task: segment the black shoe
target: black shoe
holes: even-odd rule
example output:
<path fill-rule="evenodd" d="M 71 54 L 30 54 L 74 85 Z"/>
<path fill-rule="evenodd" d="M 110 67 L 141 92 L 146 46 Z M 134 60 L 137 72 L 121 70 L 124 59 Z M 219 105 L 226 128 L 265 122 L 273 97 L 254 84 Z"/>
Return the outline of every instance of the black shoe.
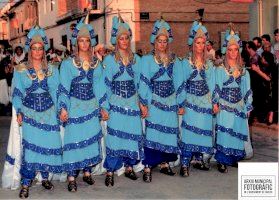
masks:
<path fill-rule="evenodd" d="M 189 175 L 189 167 L 187 166 L 181 166 L 180 171 L 180 175 L 183 177 L 188 177 Z"/>
<path fill-rule="evenodd" d="M 237 168 L 238 168 L 238 162 L 234 163 L 230 166 Z"/>
<path fill-rule="evenodd" d="M 114 174 L 112 173 L 107 173 L 105 180 L 105 184 L 108 188 L 109 187 L 114 185 Z"/>
<path fill-rule="evenodd" d="M 149 169 L 149 172 L 145 171 L 143 173 L 143 181 L 149 183 L 152 181 L 152 176 L 151 169 Z"/>
<path fill-rule="evenodd" d="M 87 176 L 83 176 L 83 181 L 90 185 L 93 185 L 95 182 L 91 175 Z"/>
<path fill-rule="evenodd" d="M 68 191 L 71 192 L 76 192 L 77 190 L 77 185 L 76 180 L 72 180 L 74 181 L 69 181 L 68 186 Z"/>
<path fill-rule="evenodd" d="M 19 198 L 24 199 L 29 197 L 29 187 L 27 186 L 23 186 L 20 191 L 19 196 Z"/>
<path fill-rule="evenodd" d="M 211 168 L 208 166 L 203 162 L 197 162 L 193 164 L 193 167 L 197 169 L 202 170 L 203 170 L 207 171 Z"/>
<path fill-rule="evenodd" d="M 174 173 L 170 167 L 171 166 L 166 166 L 168 167 L 164 167 L 160 169 L 160 173 L 161 173 L 171 176 L 173 176 L 177 173 Z"/>
<path fill-rule="evenodd" d="M 129 170 L 128 172 L 125 172 L 125 177 L 126 177 L 132 180 L 137 180 L 138 178 L 133 170 Z"/>
<path fill-rule="evenodd" d="M 227 173 L 228 171 L 227 166 L 219 163 L 218 162 L 217 167 L 219 172 L 223 173 Z"/>
<path fill-rule="evenodd" d="M 42 185 L 45 189 L 49 190 L 52 190 L 54 187 L 54 185 L 48 180 L 44 180 L 42 181 Z"/>

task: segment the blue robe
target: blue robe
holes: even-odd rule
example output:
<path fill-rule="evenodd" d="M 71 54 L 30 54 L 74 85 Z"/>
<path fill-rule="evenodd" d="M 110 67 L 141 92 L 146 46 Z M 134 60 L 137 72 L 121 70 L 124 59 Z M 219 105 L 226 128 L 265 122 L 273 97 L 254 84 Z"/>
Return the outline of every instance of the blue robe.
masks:
<path fill-rule="evenodd" d="M 196 155 L 197 159 L 201 159 L 199 157 L 200 154 L 213 154 L 213 113 L 212 106 L 213 108 L 212 98 L 213 92 L 215 85 L 215 69 L 211 61 L 207 61 L 204 68 L 199 70 L 195 67 L 191 60 L 184 59 L 182 63 L 185 83 L 185 94 L 186 99 L 185 104 L 185 113 L 183 116 L 181 127 L 182 128 L 181 143 L 182 157 L 181 161 L 182 165 L 189 165 L 192 156 Z"/>
<path fill-rule="evenodd" d="M 35 177 L 35 172 L 40 171 L 44 179 L 48 179 L 48 172 L 57 173 L 62 172 L 62 145 L 60 133 L 59 121 L 57 117 L 57 93 L 59 82 L 59 72 L 57 68 L 51 65 L 49 65 L 47 69 L 43 71 L 45 75 L 44 79 L 39 81 L 33 68 L 28 68 L 24 63 L 16 67 L 14 72 L 13 85 L 14 88 L 12 102 L 18 114 L 21 113 L 23 119 L 22 128 L 22 134 L 23 155 L 20 173 L 23 179 L 23 185 L 29 185 L 31 180 Z"/>
<path fill-rule="evenodd" d="M 59 101 L 59 109 L 64 108 L 68 113 L 68 121 L 64 124 L 65 128 L 63 148 L 63 170 L 69 174 L 67 175 L 76 176 L 78 170 L 82 169 L 90 172 L 90 167 L 99 163 L 102 159 L 100 141 L 103 135 L 102 132 L 99 118 L 100 114 L 100 109 L 105 100 L 104 85 L 102 82 L 102 72 L 103 70 L 101 65 L 98 61 L 94 60 L 96 63 L 92 62 L 94 65 L 89 68 L 89 70 L 85 70 L 74 63 L 74 58 L 68 58 L 62 62 L 60 72 Z"/>
<path fill-rule="evenodd" d="M 177 154 L 180 154 L 180 150 L 178 145 L 179 133 L 179 128 L 177 110 L 178 112 L 179 102 L 176 94 L 179 87 L 178 79 L 176 79 L 182 72 L 181 62 L 173 54 L 173 59 L 166 67 L 161 63 L 157 62 L 153 54 L 150 54 L 142 57 L 142 72 L 140 78 L 141 79 L 139 91 L 140 91 L 140 99 L 142 104 L 148 106 L 149 115 L 145 121 L 146 130 L 145 131 L 145 143 L 144 141 L 146 159 L 142 163 L 150 166 L 155 166 L 160 163 L 163 162 L 175 161 L 177 158 Z"/>
<path fill-rule="evenodd" d="M 248 136 L 249 132 L 248 119 L 247 115 L 252 109 L 252 92 L 250 88 L 250 79 L 249 72 L 245 69 L 243 69 L 243 73 L 237 78 L 235 78 L 230 74 L 227 71 L 224 67 L 219 67 L 221 68 L 216 69 L 216 86 L 214 94 L 214 99 L 219 105 L 220 111 L 217 115 L 216 132 L 217 136 L 216 145 L 216 149 L 217 149 L 215 157 L 218 162 L 226 165 L 230 165 L 234 164 L 245 157 L 244 142 L 247 141 Z"/>
<path fill-rule="evenodd" d="M 140 57 L 134 54 L 134 60 L 126 66 L 120 61 L 116 61 L 114 53 L 106 56 L 103 62 L 104 68 L 104 76 L 106 87 L 107 98 L 106 105 L 106 109 L 109 113 L 110 118 L 107 123 L 107 134 L 105 139 L 106 145 L 106 157 L 104 166 L 108 171 L 112 172 L 119 169 L 124 165 L 129 166 L 135 165 L 139 160 L 143 159 L 143 154 L 142 139 L 143 141 L 141 119 L 139 107 L 138 89 L 140 70 Z"/>

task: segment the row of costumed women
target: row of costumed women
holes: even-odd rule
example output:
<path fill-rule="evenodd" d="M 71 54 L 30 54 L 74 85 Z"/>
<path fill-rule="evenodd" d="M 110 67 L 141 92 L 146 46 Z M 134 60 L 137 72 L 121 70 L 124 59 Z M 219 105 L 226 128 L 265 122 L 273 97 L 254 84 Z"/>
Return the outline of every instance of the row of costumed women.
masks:
<path fill-rule="evenodd" d="M 120 18 L 114 17 L 111 35 L 111 42 L 115 47 L 115 51 L 105 57 L 102 62 L 92 56 L 92 49 L 96 44 L 95 35 L 93 27 L 81 20 L 74 29 L 71 40 L 75 50 L 73 56 L 63 61 L 60 69 L 45 62 L 45 52 L 48 48 L 48 41 L 43 29 L 36 26 L 27 35 L 26 48 L 29 62 L 16 66 L 13 81 L 13 100 L 14 114 L 2 182 L 4 188 L 17 188 L 21 183 L 20 198 L 27 198 L 32 182 L 39 171 L 43 188 L 53 189 L 50 174 L 61 179 L 61 173 L 67 174 L 68 190 L 72 192 L 77 191 L 76 177 L 83 171 L 83 181 L 90 185 L 95 183 L 90 173 L 100 174 L 106 171 L 105 186 L 114 186 L 114 173 L 123 168 L 125 176 L 133 180 L 138 178 L 135 172 L 143 170 L 143 181 L 152 182 L 152 169 L 160 164 L 160 172 L 171 176 L 175 174 L 170 166 L 170 162 L 176 161 L 179 155 L 181 164 L 180 175 L 184 177 L 189 176 L 190 161 L 194 160 L 194 167 L 204 170 L 210 169 L 210 159 L 214 153 L 218 164 L 218 170 L 223 173 L 228 171 L 227 165 L 234 165 L 245 157 L 244 142 L 248 140 L 249 132 L 247 118 L 252 108 L 252 97 L 249 74 L 243 67 L 240 55 L 242 42 L 232 29 L 227 31 L 224 44 L 222 49 L 225 56 L 224 63 L 221 67 L 214 67 L 211 61 L 206 60 L 205 45 L 208 38 L 207 29 L 198 21 L 193 22 L 189 35 L 188 44 L 191 48 L 190 57 L 179 59 L 169 50 L 169 45 L 173 40 L 172 30 L 168 23 L 162 19 L 155 22 L 149 42 L 155 47 L 150 54 L 140 57 L 131 51 L 131 43 L 132 33 L 129 25 Z M 102 131 L 101 121 L 107 121 Z M 179 124 L 179 115 L 182 120 Z"/>

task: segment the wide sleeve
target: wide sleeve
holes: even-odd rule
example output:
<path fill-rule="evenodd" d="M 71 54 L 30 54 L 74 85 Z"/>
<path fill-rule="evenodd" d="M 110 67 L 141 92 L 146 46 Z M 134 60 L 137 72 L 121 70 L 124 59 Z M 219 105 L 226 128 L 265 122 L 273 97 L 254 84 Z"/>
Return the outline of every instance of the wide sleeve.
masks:
<path fill-rule="evenodd" d="M 93 82 L 93 86 L 94 94 L 95 94 L 99 104 L 99 107 L 102 108 L 104 107 L 107 99 L 106 90 L 106 88 L 103 75 L 103 67 L 101 63 L 99 62 L 97 66 L 94 71 Z"/>
<path fill-rule="evenodd" d="M 104 66 L 103 75 L 104 87 L 106 95 L 106 99 L 102 106 L 104 106 L 102 107 L 108 111 L 109 111 L 110 107 L 109 103 L 112 93 L 111 89 L 113 73 L 112 68 L 112 57 L 113 56 L 109 55 L 107 56 L 106 56 L 103 62 L 103 68 Z"/>
<path fill-rule="evenodd" d="M 56 109 L 57 109 L 58 97 L 58 89 L 60 81 L 59 76 L 59 72 L 58 68 L 54 66 L 50 66 L 50 68 L 52 72 L 52 74 L 50 78 L 48 78 L 48 80 L 49 92 L 54 103 Z"/>
<path fill-rule="evenodd" d="M 185 84 L 185 75 L 186 77 L 185 69 L 182 64 L 182 60 L 181 62 L 177 57 L 174 64 L 173 73 L 173 82 L 176 93 L 176 98 L 177 104 L 179 108 L 184 108 L 185 104 L 186 97 Z"/>
<path fill-rule="evenodd" d="M 150 64 L 148 61 L 148 56 L 143 56 L 141 60 L 141 69 L 140 78 L 139 91 L 139 95 L 140 103 L 147 106 L 151 104 L 152 97 L 151 86 L 151 81 Z"/>
<path fill-rule="evenodd" d="M 222 88 L 223 80 L 223 75 L 224 71 L 223 67 L 219 67 L 215 69 L 215 82 L 214 89 L 212 95 L 212 103 L 214 104 L 218 104 L 219 102 L 220 97 Z"/>
<path fill-rule="evenodd" d="M 20 114 L 22 110 L 22 102 L 24 98 L 25 94 L 25 92 L 23 86 L 22 73 L 25 73 L 23 72 L 19 72 L 16 70 L 15 69 L 14 76 L 12 82 L 13 87 L 12 102 L 13 105 L 15 109 L 17 114 Z"/>
<path fill-rule="evenodd" d="M 244 100 L 245 107 L 246 111 L 246 113 L 248 113 L 253 110 L 252 101 L 253 101 L 252 92 L 250 85 L 250 75 L 248 71 L 246 70 L 245 69 L 245 74 L 243 76 L 242 86 L 241 90 L 242 88 L 242 93 L 244 96 L 243 100 Z"/>
<path fill-rule="evenodd" d="M 208 84 L 211 97 L 213 97 L 213 94 L 215 90 L 216 84 L 216 75 L 214 74 L 216 74 L 215 70 L 216 72 L 216 67 L 214 67 L 212 62 L 210 62 L 212 61 L 208 62 L 208 81 L 207 79 Z M 212 104 L 215 104 L 215 100 L 214 102 L 213 98 L 211 98 L 212 102 Z"/>
<path fill-rule="evenodd" d="M 139 56 L 135 54 L 135 64 L 133 65 L 134 77 L 134 82 L 136 86 L 136 89 L 138 92 L 139 88 L 140 81 L 141 69 L 141 58 Z"/>
<path fill-rule="evenodd" d="M 59 79 L 60 77 L 60 82 L 58 92 L 58 108 L 59 112 L 63 107 L 66 111 L 67 110 L 70 108 L 70 92 L 72 76 L 70 69 L 71 68 L 69 60 L 64 60 L 61 65 Z"/>

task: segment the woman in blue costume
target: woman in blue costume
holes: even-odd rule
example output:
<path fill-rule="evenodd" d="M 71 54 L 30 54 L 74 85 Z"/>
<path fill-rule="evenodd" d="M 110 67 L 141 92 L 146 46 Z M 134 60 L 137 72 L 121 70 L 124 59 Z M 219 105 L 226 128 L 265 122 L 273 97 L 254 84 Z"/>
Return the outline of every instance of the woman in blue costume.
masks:
<path fill-rule="evenodd" d="M 250 77 L 248 71 L 243 66 L 240 54 L 241 50 L 241 42 L 239 36 L 235 34 L 231 28 L 231 31 L 226 35 L 224 44 L 222 49 L 222 53 L 225 54 L 225 58 L 223 67 L 216 69 L 216 86 L 214 99 L 220 110 L 217 116 L 216 133 L 217 137 L 216 144 L 216 153 L 215 158 L 218 163 L 217 167 L 220 172 L 224 173 L 228 172 L 227 165 L 237 165 L 237 162 L 245 157 L 244 141 L 247 141 L 249 132 L 248 119 L 249 114 L 252 109 L 252 92 L 250 88 Z"/>
<path fill-rule="evenodd" d="M 115 52 L 105 57 L 103 62 L 104 68 L 104 72 L 107 95 L 106 108 L 109 112 L 110 118 L 107 123 L 107 134 L 105 139 L 106 143 L 106 158 L 103 166 L 107 169 L 105 184 L 107 186 L 113 186 L 114 182 L 113 175 L 115 171 L 119 169 L 124 165 L 125 167 L 125 176 L 133 180 L 138 178 L 133 170 L 133 166 L 143 159 L 142 132 L 141 120 L 138 97 L 138 90 L 140 71 L 140 58 L 131 51 L 131 40 L 132 34 L 129 25 L 123 21 L 121 17 L 113 17 L 113 20 L 111 42 L 115 47 Z"/>
<path fill-rule="evenodd" d="M 210 157 L 213 153 L 213 107 L 212 96 L 215 85 L 215 81 L 214 68 L 212 62 L 206 59 L 206 48 L 205 44 L 208 37 L 207 29 L 199 21 L 194 21 L 189 34 L 188 44 L 191 48 L 191 55 L 189 58 L 185 58 L 182 62 L 185 85 L 185 93 L 186 101 L 184 102 L 185 112 L 183 116 L 181 127 L 182 128 L 181 143 L 181 152 L 182 150 L 180 175 L 184 177 L 189 176 L 189 168 L 192 157 L 195 156 L 196 160 L 194 167 L 204 170 L 209 170 L 209 163 L 206 159 Z"/>
<path fill-rule="evenodd" d="M 17 121 L 22 127 L 22 138 L 23 154 L 20 172 L 22 178 L 21 182 L 22 186 L 19 196 L 21 198 L 27 198 L 29 195 L 29 188 L 33 179 L 35 178 L 36 172 L 40 172 L 42 176 L 42 186 L 49 190 L 54 188 L 52 184 L 48 179 L 49 173 L 62 173 L 62 146 L 60 132 L 59 121 L 57 117 L 57 98 L 56 94 L 58 89 L 59 81 L 59 73 L 57 68 L 46 63 L 45 51 L 49 48 L 45 31 L 37 26 L 30 30 L 27 36 L 25 48 L 28 53 L 28 62 L 16 66 L 13 81 L 14 88 L 12 101 L 17 113 Z"/>
<path fill-rule="evenodd" d="M 100 112 L 103 119 L 108 117 L 105 111 L 101 110 L 101 106 L 105 99 L 104 84 L 102 81 L 102 67 L 97 58 L 92 57 L 92 47 L 96 45 L 94 30 L 92 26 L 84 23 L 82 18 L 75 28 L 72 35 L 71 42 L 75 49 L 74 56 L 63 61 L 61 65 L 60 74 L 59 99 L 60 119 L 64 123 L 65 127 L 63 153 L 63 170 L 67 172 L 68 178 L 68 191 L 73 192 L 77 191 L 77 186 L 75 178 L 78 176 L 79 170 L 83 170 L 83 181 L 90 185 L 94 185 L 94 181 L 91 175 L 91 168 L 101 162 L 102 158 L 101 152 L 100 141 L 102 137 L 101 127 L 99 118 Z"/>
<path fill-rule="evenodd" d="M 173 37 L 171 29 L 168 23 L 162 19 L 155 22 L 152 34 L 150 40 L 154 47 L 153 52 L 148 55 L 142 57 L 141 67 L 142 69 L 140 87 L 140 93 L 141 109 L 143 117 L 146 118 L 145 123 L 146 128 L 144 148 L 145 156 L 143 163 L 145 166 L 143 177 L 144 182 L 151 182 L 152 178 L 151 169 L 159 164 L 160 164 L 160 172 L 172 176 L 176 174 L 170 169 L 169 162 L 177 160 L 177 154 L 181 154 L 178 145 L 179 130 L 178 123 L 178 114 L 176 113 L 182 114 L 179 109 L 180 102 L 176 92 L 182 83 L 179 90 L 183 91 L 182 77 L 181 79 L 182 70 L 181 63 L 177 57 L 169 51 L 169 43 L 173 41 Z"/>

